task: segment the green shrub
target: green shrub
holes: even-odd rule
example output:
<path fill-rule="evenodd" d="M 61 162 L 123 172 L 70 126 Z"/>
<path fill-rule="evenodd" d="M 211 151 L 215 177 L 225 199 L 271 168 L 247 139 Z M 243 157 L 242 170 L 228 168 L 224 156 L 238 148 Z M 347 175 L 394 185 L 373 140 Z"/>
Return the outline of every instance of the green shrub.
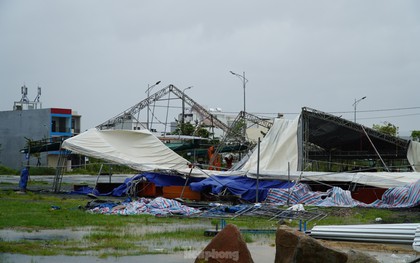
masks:
<path fill-rule="evenodd" d="M 55 175 L 56 173 L 56 169 L 51 167 L 31 167 L 29 171 L 30 175 Z"/>
<path fill-rule="evenodd" d="M 0 165 L 0 175 L 19 175 L 19 171 L 14 169 L 13 169 Z"/>

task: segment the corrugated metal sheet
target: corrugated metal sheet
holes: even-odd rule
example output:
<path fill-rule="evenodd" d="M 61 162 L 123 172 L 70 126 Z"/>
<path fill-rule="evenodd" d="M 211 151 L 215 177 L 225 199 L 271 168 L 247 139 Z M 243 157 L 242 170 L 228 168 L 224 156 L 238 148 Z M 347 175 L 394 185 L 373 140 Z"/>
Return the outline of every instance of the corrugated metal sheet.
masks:
<path fill-rule="evenodd" d="M 415 244 L 420 245 L 420 223 L 413 223 L 411 224 L 380 224 L 358 225 L 340 225 L 318 226 L 313 227 L 310 233 L 311 237 L 322 239 L 340 240 L 347 241 L 374 242 L 382 243 L 413 244 L 414 249 Z"/>
<path fill-rule="evenodd" d="M 415 236 L 413 244 L 413 249 L 419 252 L 420 252 L 420 223 L 416 230 L 415 235 Z"/>

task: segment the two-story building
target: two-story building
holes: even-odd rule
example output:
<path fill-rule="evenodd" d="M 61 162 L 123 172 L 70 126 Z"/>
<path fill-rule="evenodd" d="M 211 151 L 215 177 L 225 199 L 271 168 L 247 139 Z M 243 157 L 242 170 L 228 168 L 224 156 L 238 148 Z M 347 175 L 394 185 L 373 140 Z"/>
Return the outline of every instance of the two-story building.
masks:
<path fill-rule="evenodd" d="M 28 165 L 33 166 L 42 166 L 55 167 L 57 163 L 59 152 L 57 148 L 39 152 L 31 155 L 28 162 L 27 154 L 24 153 L 24 149 L 27 148 L 29 140 L 30 141 L 58 142 L 80 133 L 81 116 L 71 109 L 57 108 L 48 108 L 42 109 L 40 101 L 30 101 L 25 98 L 27 95 L 22 92 L 24 95 L 20 101 L 14 103 L 13 110 L 9 111 L 0 111 L 0 165 L 19 170 L 24 166 Z"/>

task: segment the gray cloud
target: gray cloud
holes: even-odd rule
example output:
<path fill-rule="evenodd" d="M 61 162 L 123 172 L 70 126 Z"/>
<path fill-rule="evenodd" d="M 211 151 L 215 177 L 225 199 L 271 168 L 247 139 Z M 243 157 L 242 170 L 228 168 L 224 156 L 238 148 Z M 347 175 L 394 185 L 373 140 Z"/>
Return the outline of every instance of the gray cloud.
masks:
<path fill-rule="evenodd" d="M 399 126 L 401 131 L 420 130 L 420 110 L 368 112 L 372 110 L 419 107 L 420 31 L 420 4 L 416 1 L 244 1 L 19 1 L 0 2 L 0 82 L 2 93 L 0 97 L 0 110 L 11 110 L 14 101 L 20 99 L 20 86 L 27 83 L 30 98 L 35 97 L 37 84 L 43 87 L 42 99 L 44 107 L 70 107 L 83 114 L 83 127 L 87 130 L 145 98 L 144 92 L 148 85 L 161 80 L 160 88 L 172 83 L 181 89 L 193 85 L 188 94 L 201 104 L 236 112 L 242 109 L 242 89 L 240 81 L 230 74 L 229 70 L 241 73 L 245 71 L 249 82 L 247 86 L 247 109 L 251 112 L 274 112 L 296 113 L 306 106 L 329 112 L 344 112 L 342 116 L 351 119 L 354 99 L 367 96 L 366 100 L 358 105 L 360 122 L 368 126 L 387 121 Z"/>

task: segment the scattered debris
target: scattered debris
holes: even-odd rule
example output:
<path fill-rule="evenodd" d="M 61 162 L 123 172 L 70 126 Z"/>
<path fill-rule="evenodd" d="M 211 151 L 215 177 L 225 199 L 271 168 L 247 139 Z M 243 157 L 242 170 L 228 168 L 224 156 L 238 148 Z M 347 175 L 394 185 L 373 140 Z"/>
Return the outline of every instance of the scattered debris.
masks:
<path fill-rule="evenodd" d="M 120 203 L 112 202 L 108 202 L 100 203 L 89 211 L 93 213 L 107 214 L 130 215 L 145 214 L 149 214 L 158 216 L 177 215 L 183 215 L 187 216 L 201 212 L 200 210 L 183 205 L 179 202 L 175 200 L 159 197 L 154 199 L 141 198 L 135 201 L 128 201 Z"/>

